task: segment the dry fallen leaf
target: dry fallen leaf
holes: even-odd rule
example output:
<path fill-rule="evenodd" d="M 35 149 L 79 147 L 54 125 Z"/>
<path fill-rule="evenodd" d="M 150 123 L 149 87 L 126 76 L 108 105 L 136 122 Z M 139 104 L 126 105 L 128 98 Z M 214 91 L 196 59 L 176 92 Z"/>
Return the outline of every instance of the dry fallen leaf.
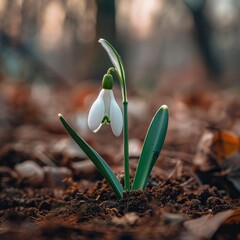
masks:
<path fill-rule="evenodd" d="M 190 220 L 184 222 L 184 226 L 191 232 L 201 239 L 203 238 L 206 239 L 210 239 L 223 224 L 232 223 L 240 223 L 240 209 L 236 209 L 234 210 L 229 210 L 221 212 L 213 216 L 211 215 L 206 215 L 196 219 Z"/>
<path fill-rule="evenodd" d="M 197 153 L 194 159 L 194 163 L 203 171 L 206 171 L 212 169 L 216 163 L 217 165 L 221 165 L 225 159 L 232 156 L 240 151 L 240 140 L 238 136 L 233 133 L 229 131 L 218 129 L 213 129 L 209 130 L 206 130 L 203 134 L 199 142 L 198 147 Z M 210 160 L 215 160 L 215 164 L 213 161 Z"/>
<path fill-rule="evenodd" d="M 225 220 L 224 224 L 225 224 L 240 223 L 240 208 L 236 209 L 235 209 L 233 213 L 232 213 L 230 217 Z"/>
<path fill-rule="evenodd" d="M 215 132 L 214 133 L 212 141 L 211 150 L 217 155 L 219 160 L 226 158 L 231 156 L 239 151 L 240 151 L 240 140 L 238 136 L 233 133 L 229 131 L 217 129 L 213 131 Z"/>
<path fill-rule="evenodd" d="M 197 148 L 197 152 L 193 160 L 193 163 L 202 171 L 207 171 L 213 168 L 214 168 L 214 163 L 211 162 L 213 161 L 209 161 L 209 159 L 211 152 L 210 150 L 212 142 L 214 135 L 212 132 L 206 130 L 203 134 L 200 140 Z"/>
<path fill-rule="evenodd" d="M 240 141 L 238 136 L 231 132 L 225 130 L 217 129 L 209 129 L 204 132 L 199 142 L 198 149 L 193 162 L 197 168 L 197 172 L 201 175 L 203 173 L 202 179 L 204 183 L 211 184 L 216 184 L 222 188 L 229 192 L 232 197 L 238 197 L 240 192 L 240 145 Z"/>

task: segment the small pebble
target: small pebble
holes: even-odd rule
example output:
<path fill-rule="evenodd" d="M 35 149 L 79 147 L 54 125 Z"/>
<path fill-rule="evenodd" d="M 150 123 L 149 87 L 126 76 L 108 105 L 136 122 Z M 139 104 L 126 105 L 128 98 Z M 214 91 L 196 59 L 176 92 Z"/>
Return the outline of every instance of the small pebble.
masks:
<path fill-rule="evenodd" d="M 63 182 L 63 180 L 67 178 L 72 177 L 72 173 L 71 170 L 65 167 L 56 167 L 44 166 L 43 169 L 45 178 L 45 182 L 48 187 L 59 187 L 61 188 L 65 186 L 65 185 Z"/>
<path fill-rule="evenodd" d="M 96 167 L 95 166 L 92 162 L 92 161 L 88 159 L 86 160 L 75 162 L 72 163 L 72 167 L 76 173 L 76 174 L 80 175 L 78 174 L 92 174 L 96 171 Z"/>
<path fill-rule="evenodd" d="M 42 184 L 44 179 L 44 173 L 42 168 L 36 163 L 30 160 L 29 160 L 22 163 L 16 164 L 15 167 L 16 172 L 31 185 L 36 186 L 38 186 Z"/>

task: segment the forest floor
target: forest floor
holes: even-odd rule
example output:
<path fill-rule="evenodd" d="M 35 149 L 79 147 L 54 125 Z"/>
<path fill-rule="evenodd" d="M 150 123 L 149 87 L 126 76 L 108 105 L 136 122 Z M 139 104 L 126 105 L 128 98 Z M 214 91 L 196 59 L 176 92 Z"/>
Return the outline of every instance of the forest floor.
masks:
<path fill-rule="evenodd" d="M 0 240 L 18 240 L 30 238 L 35 240 L 84 239 L 197 239 L 240 239 L 240 112 L 240 96 L 235 92 L 208 86 L 203 86 L 190 92 L 169 93 L 169 91 L 157 92 L 142 96 L 130 90 L 129 94 L 129 134 L 131 179 L 133 179 L 146 132 L 152 117 L 160 105 L 167 104 L 170 112 L 169 128 L 163 149 L 154 168 L 145 191 L 125 192 L 122 199 L 118 200 L 112 190 L 90 161 L 72 141 L 57 117 L 60 111 L 82 137 L 101 154 L 123 183 L 122 138 L 114 138 L 109 126 L 103 126 L 96 135 L 88 130 L 86 122 L 90 104 L 97 95 L 99 89 L 92 85 L 83 84 L 73 89 L 47 88 L 43 86 L 28 86 L 21 84 L 1 82 L 0 89 Z M 117 90 L 116 98 L 120 99 L 120 94 Z"/>

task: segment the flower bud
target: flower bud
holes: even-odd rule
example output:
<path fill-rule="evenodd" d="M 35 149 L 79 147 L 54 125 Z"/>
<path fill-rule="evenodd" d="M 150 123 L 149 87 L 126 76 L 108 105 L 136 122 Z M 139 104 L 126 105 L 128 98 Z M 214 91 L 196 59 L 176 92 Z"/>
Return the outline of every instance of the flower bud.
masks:
<path fill-rule="evenodd" d="M 113 78 L 111 74 L 106 74 L 103 76 L 102 85 L 103 89 L 111 90 L 113 87 Z"/>

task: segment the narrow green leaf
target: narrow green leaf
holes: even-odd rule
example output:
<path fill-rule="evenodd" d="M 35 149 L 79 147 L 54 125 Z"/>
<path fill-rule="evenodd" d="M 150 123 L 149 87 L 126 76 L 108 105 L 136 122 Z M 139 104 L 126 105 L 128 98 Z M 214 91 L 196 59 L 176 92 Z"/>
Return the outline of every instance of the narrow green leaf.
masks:
<path fill-rule="evenodd" d="M 73 139 L 78 145 L 85 153 L 94 164 L 97 168 L 101 174 L 107 181 L 110 185 L 116 194 L 118 198 L 122 198 L 123 192 L 123 188 L 121 184 L 109 166 L 101 156 L 88 144 L 74 131 L 61 114 L 58 115 L 62 123 L 66 129 L 67 131 Z"/>
<path fill-rule="evenodd" d="M 153 167 L 158 157 L 164 142 L 167 130 L 168 124 L 168 108 L 165 104 L 159 108 L 159 109 L 152 120 L 145 138 L 142 151 L 137 169 L 133 183 L 132 190 L 140 189 L 144 190 L 146 186 L 148 180 Z"/>
<path fill-rule="evenodd" d="M 114 66 L 117 70 L 122 80 L 125 81 L 125 73 L 121 57 L 120 56 L 113 46 L 106 40 L 101 38 L 100 40 L 99 38 L 99 43 L 101 44 L 108 54 L 111 61 Z"/>

